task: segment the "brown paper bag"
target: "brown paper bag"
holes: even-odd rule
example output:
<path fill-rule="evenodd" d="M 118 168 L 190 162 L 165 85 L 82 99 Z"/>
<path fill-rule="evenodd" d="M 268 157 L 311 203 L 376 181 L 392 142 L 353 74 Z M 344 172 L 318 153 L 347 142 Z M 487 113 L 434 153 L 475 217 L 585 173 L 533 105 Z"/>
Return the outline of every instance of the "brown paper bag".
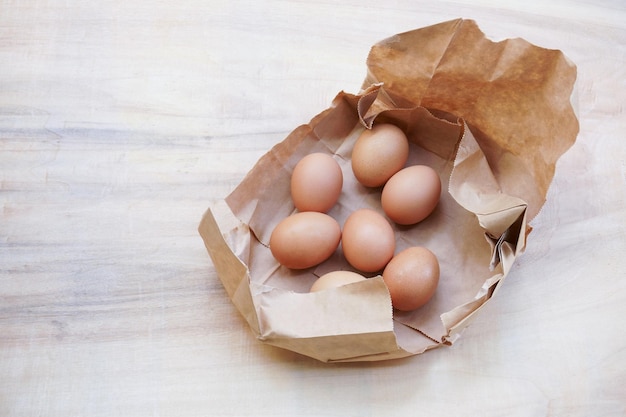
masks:
<path fill-rule="evenodd" d="M 367 60 L 368 74 L 359 94 L 338 93 L 330 107 L 297 129 L 262 157 L 232 194 L 208 209 L 198 228 L 218 274 L 230 298 L 261 341 L 324 361 L 371 361 L 404 357 L 453 343 L 485 303 L 495 294 L 515 260 L 525 250 L 529 222 L 541 209 L 559 157 L 574 143 L 579 127 L 570 102 L 577 69 L 560 51 L 543 49 L 518 38 L 495 43 L 485 38 L 474 21 L 459 19 L 393 36 L 373 46 Z M 353 144 L 361 132 L 380 122 L 393 122 L 406 132 L 412 145 L 408 164 L 427 164 L 439 172 L 444 192 L 436 209 L 426 220 L 412 227 L 394 225 L 398 252 L 408 246 L 423 245 L 433 251 L 440 261 L 441 277 L 435 296 L 424 306 L 412 312 L 395 312 L 381 276 L 330 290 L 313 293 L 307 291 L 318 276 L 333 270 L 352 270 L 339 249 L 328 261 L 305 271 L 289 270 L 277 264 L 268 247 L 269 237 L 276 224 L 295 211 L 289 192 L 290 175 L 297 161 L 311 152 L 324 152 L 335 156 L 344 173 L 344 187 L 338 203 L 329 213 L 342 225 L 349 213 L 364 206 L 380 210 L 380 191 L 362 187 L 351 173 L 350 158 Z"/>

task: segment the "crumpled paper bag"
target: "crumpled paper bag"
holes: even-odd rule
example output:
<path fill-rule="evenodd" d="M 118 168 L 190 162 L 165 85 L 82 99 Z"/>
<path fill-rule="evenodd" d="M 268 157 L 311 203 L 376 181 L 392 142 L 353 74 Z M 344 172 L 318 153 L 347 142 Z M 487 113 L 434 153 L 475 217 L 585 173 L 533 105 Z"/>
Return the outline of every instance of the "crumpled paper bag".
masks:
<path fill-rule="evenodd" d="M 545 200 L 558 158 L 575 142 L 579 126 L 569 99 L 576 79 L 576 68 L 560 51 L 541 48 L 517 38 L 495 43 L 487 39 L 473 20 L 457 19 L 389 37 L 372 47 L 367 60 L 368 73 L 359 94 L 338 93 L 331 106 L 295 130 L 263 156 L 233 192 L 205 212 L 198 230 L 229 297 L 261 341 L 324 361 L 372 361 L 404 357 L 453 343 L 490 298 L 496 293 L 516 259 L 525 249 L 530 220 L 538 213 Z M 341 225 L 352 211 L 365 206 L 380 210 L 380 191 L 362 187 L 351 173 L 350 158 L 353 144 L 361 132 L 379 122 L 391 122 L 403 128 L 412 143 L 408 164 L 427 164 L 439 172 L 444 192 L 434 214 L 414 227 L 393 225 L 397 243 L 396 253 L 409 246 L 422 245 L 433 251 L 440 261 L 441 275 L 438 289 L 429 304 L 410 312 L 394 311 L 381 275 L 339 288 L 313 293 L 307 291 L 316 278 L 327 272 L 340 269 L 353 270 L 342 256 L 340 248 L 328 261 L 305 271 L 289 270 L 276 263 L 268 247 L 270 234 L 278 222 L 295 211 L 289 192 L 290 175 L 296 163 L 307 154 L 321 151 L 332 155 L 340 163 L 344 176 L 343 194 L 330 213 Z"/>

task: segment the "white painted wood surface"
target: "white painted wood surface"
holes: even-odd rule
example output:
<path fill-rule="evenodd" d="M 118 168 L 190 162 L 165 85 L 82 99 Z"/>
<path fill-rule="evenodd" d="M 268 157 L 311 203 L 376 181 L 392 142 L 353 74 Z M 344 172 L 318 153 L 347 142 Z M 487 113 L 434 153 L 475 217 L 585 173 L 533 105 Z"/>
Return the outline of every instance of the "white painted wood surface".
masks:
<path fill-rule="evenodd" d="M 626 6 L 623 1 L 392 1 L 134 1 L 0 1 L 0 416 L 438 416 L 626 416 L 626 123 Z M 202 213 L 213 202 L 229 193 L 264 152 L 294 129 L 327 107 L 338 91 L 357 92 L 365 75 L 365 59 L 371 45 L 389 35 L 459 17 L 474 19 L 492 40 L 520 37 L 541 46 L 562 50 L 579 67 L 575 102 L 582 127 L 577 142 L 560 160 L 547 204 L 534 222 L 527 249 L 505 284 L 456 345 L 404 360 L 371 364 L 329 365 L 258 343 L 235 310 L 218 281 L 196 229 Z"/>

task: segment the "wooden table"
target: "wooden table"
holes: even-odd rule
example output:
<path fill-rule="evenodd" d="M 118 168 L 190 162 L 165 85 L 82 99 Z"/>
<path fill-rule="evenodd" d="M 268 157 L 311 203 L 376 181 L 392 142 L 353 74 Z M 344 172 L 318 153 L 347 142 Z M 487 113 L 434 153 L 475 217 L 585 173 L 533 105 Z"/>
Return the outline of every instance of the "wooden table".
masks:
<path fill-rule="evenodd" d="M 5 416 L 504 416 L 626 416 L 626 121 L 626 7 L 622 0 L 545 2 L 539 1 L 355 1 L 333 2 L 182 0 L 178 1 L 24 2 L 0 0 L 0 415 Z M 541 46 L 562 50 L 579 68 L 574 101 L 582 127 L 577 142 L 559 161 L 546 206 L 534 221 L 526 253 L 520 257 L 503 287 L 456 344 L 403 360 L 364 364 L 327 364 L 259 343 L 224 293 L 196 229 L 204 209 L 230 192 L 268 148 L 325 108 L 340 90 L 357 93 L 365 74 L 365 59 L 371 45 L 390 35 L 459 17 L 474 19 L 492 40 L 520 37 Z"/>

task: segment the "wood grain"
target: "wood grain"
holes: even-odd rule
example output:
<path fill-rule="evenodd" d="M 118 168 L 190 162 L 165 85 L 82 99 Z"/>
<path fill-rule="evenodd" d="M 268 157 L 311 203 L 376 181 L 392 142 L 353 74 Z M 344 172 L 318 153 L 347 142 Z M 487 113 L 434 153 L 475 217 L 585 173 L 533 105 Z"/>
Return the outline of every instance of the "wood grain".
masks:
<path fill-rule="evenodd" d="M 622 416 L 626 414 L 626 344 L 623 321 L 626 311 L 626 159 L 624 102 L 626 98 L 626 8 L 621 1 L 586 2 L 485 1 L 308 2 L 282 1 L 72 2 L 0 0 L 0 415 L 5 416 L 278 416 L 407 416 L 419 415 Z M 196 229 L 202 213 L 213 202 L 229 194 L 261 155 L 295 128 L 326 108 L 340 90 L 356 93 L 365 75 L 365 59 L 372 44 L 393 34 L 459 17 L 474 19 L 491 39 L 521 37 L 538 45 L 562 50 L 579 67 L 575 103 L 582 129 L 577 142 L 559 162 L 546 204 L 534 222 L 527 249 L 503 286 L 455 346 L 404 360 L 373 364 L 329 365 L 258 343 L 228 299 L 217 278 Z"/>

